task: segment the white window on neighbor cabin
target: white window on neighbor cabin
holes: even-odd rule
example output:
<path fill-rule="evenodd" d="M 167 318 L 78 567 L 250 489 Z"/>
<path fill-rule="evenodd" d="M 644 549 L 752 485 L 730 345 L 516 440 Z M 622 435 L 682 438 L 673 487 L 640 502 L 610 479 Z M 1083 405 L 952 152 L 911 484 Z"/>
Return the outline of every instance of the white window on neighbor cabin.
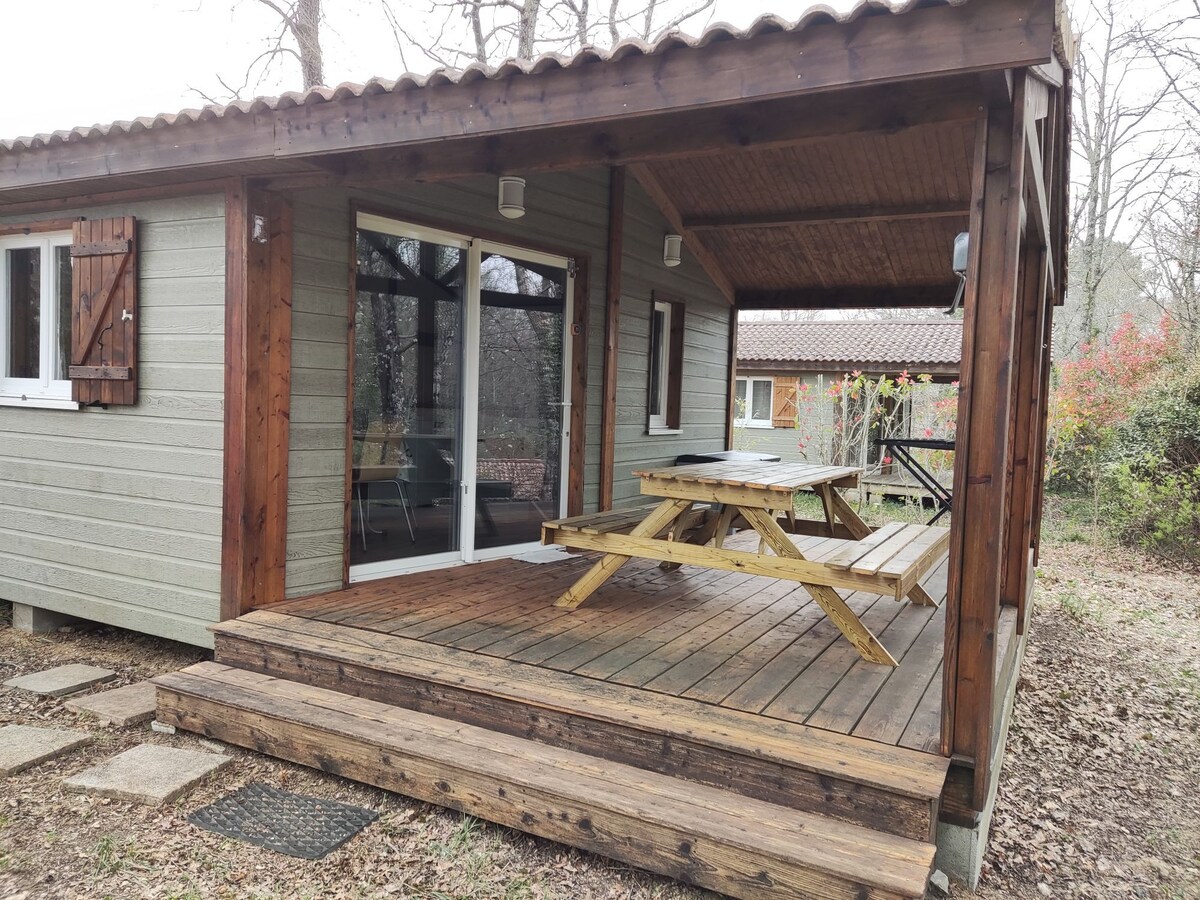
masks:
<path fill-rule="evenodd" d="M 766 377 L 737 377 L 735 387 L 735 425 L 759 428 L 772 428 L 772 413 L 773 379 Z"/>
<path fill-rule="evenodd" d="M 71 394 L 68 367 L 70 363 L 72 288 L 71 233 L 60 233 L 24 235 L 0 238 L 0 405 L 40 407 L 70 406 Z"/>

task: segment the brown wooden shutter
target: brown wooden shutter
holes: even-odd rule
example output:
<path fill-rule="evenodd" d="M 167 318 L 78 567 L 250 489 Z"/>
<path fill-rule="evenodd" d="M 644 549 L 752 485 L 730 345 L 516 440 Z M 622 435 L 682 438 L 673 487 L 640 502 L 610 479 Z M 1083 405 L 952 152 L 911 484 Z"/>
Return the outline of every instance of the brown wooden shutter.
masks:
<path fill-rule="evenodd" d="M 798 412 L 797 399 L 799 378 L 775 376 L 774 380 L 772 410 L 772 423 L 773 427 L 792 428 L 796 426 Z"/>
<path fill-rule="evenodd" d="M 69 376 L 72 382 L 72 399 L 83 404 L 129 405 L 137 402 L 137 367 L 138 333 L 136 223 L 134 216 L 80 221 L 73 224 L 73 243 L 70 251 L 73 263 L 72 286 L 71 361 Z"/>

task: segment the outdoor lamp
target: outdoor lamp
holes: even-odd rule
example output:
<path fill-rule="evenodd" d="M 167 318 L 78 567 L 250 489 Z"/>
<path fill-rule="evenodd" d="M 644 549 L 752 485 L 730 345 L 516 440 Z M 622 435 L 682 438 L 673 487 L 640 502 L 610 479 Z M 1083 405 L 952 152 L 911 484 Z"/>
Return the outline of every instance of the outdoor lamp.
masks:
<path fill-rule="evenodd" d="M 681 256 L 682 236 L 678 234 L 666 234 L 664 239 L 663 256 L 664 265 L 668 267 L 675 267 L 681 264 Z"/>
<path fill-rule="evenodd" d="M 498 210 L 501 215 L 507 218 L 514 219 L 522 217 L 526 213 L 524 196 L 526 183 L 524 178 L 512 176 L 506 176 L 499 179 Z"/>

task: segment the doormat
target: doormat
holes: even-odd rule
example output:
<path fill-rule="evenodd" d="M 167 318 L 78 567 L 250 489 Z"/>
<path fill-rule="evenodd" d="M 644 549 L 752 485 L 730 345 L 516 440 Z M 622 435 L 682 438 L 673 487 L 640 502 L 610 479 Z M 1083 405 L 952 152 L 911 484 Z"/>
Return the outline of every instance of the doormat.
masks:
<path fill-rule="evenodd" d="M 290 856 L 313 860 L 321 858 L 344 844 L 379 816 L 377 812 L 334 801 L 289 793 L 261 783 L 251 783 L 229 795 L 188 815 L 188 821 L 201 828 Z"/>

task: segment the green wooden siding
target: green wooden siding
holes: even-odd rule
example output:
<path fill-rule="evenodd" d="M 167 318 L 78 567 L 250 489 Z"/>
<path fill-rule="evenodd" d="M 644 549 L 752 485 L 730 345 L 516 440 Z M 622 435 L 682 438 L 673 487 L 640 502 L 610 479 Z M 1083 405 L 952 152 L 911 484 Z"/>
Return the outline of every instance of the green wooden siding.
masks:
<path fill-rule="evenodd" d="M 532 176 L 526 189 L 527 215 L 516 221 L 501 218 L 496 210 L 496 180 L 490 177 L 449 184 L 410 184 L 368 193 L 325 190 L 297 193 L 291 450 L 290 454 L 287 593 L 296 596 L 341 586 L 345 457 L 346 326 L 351 198 L 375 211 L 422 222 L 435 221 L 467 235 L 478 229 L 520 245 L 551 246 L 590 256 L 590 289 L 585 494 L 585 509 L 598 507 L 608 182 L 606 169 Z M 684 264 L 675 270 L 661 265 L 662 236 L 670 228 L 640 188 L 632 181 L 628 184 L 617 413 L 615 503 L 639 501 L 637 481 L 628 474 L 638 464 L 668 464 L 680 453 L 724 448 L 729 307 L 685 248 Z M 683 427 L 681 434 L 648 436 L 646 427 L 648 324 L 653 289 L 687 302 L 684 365 Z"/>
<path fill-rule="evenodd" d="M 139 219 L 140 399 L 134 406 L 74 411 L 0 407 L 0 598 L 192 643 L 212 645 L 205 627 L 219 616 L 223 425 L 224 293 L 224 202 L 220 195 L 53 212 L 52 218 L 134 215 Z M 28 221 L 32 215 L 0 221 Z"/>

